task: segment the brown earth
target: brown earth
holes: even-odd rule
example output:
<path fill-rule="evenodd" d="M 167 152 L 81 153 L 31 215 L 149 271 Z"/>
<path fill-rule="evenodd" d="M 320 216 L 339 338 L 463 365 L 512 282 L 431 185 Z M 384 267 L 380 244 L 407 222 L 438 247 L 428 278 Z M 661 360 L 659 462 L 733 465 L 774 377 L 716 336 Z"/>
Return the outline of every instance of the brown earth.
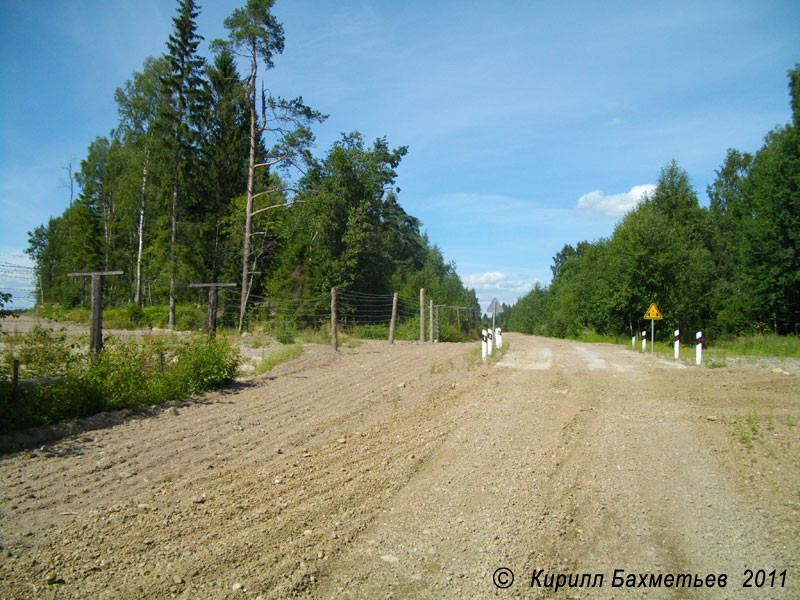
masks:
<path fill-rule="evenodd" d="M 238 387 L 30 450 L 0 457 L 0 598 L 480 598 L 484 597 L 633 598 L 712 598 L 800 598 L 800 377 L 767 371 L 686 367 L 614 346 L 510 335 L 510 351 L 497 365 L 471 367 L 474 345 L 367 342 L 338 352 L 308 344 L 301 357 Z M 624 574 L 727 574 L 727 588 L 612 588 L 614 569 L 624 569 Z M 538 586 L 557 574 L 578 576 L 603 573 L 602 586 L 555 589 Z M 777 571 L 774 587 L 743 588 L 746 569 Z M 503 566 L 516 576 L 509 589 L 496 589 L 492 576 Z"/>

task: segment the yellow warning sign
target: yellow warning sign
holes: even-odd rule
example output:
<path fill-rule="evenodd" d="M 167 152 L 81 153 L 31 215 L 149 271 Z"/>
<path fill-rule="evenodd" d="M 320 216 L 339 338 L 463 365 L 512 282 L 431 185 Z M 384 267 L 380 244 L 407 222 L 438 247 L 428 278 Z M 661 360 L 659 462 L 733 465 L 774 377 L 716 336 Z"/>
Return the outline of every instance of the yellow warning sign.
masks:
<path fill-rule="evenodd" d="M 663 320 L 663 317 L 656 305 L 653 302 L 644 316 L 644 319 L 649 320 Z"/>

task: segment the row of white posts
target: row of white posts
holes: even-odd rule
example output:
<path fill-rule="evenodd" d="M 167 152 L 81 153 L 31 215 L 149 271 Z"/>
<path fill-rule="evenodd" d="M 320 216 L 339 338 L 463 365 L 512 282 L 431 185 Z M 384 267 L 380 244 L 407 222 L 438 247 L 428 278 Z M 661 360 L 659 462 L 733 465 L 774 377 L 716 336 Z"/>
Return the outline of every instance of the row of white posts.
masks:
<path fill-rule="evenodd" d="M 494 335 L 491 328 L 490 330 L 483 329 L 481 333 L 481 342 L 482 358 L 483 362 L 486 362 L 488 356 L 492 355 L 493 347 L 494 343 L 498 349 L 502 348 L 502 332 L 500 327 L 494 329 Z"/>
<path fill-rule="evenodd" d="M 698 366 L 702 364 L 702 349 L 703 343 L 702 336 L 702 332 L 698 331 L 696 334 L 696 347 L 695 345 L 696 354 L 695 359 Z M 676 329 L 674 332 L 674 359 L 679 360 L 680 336 L 680 330 Z M 646 352 L 647 340 L 647 330 L 642 330 L 642 352 Z M 636 336 L 632 336 L 632 348 L 635 348 L 636 340 Z M 655 340 L 651 340 L 651 352 L 654 341 Z"/>

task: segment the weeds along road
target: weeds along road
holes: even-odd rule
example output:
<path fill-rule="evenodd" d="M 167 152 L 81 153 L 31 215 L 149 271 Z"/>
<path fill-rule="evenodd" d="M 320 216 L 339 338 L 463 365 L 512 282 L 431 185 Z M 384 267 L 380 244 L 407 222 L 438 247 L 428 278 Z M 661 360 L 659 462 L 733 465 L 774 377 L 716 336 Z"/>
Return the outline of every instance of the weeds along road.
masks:
<path fill-rule="evenodd" d="M 473 366 L 468 345 L 370 342 L 338 352 L 309 344 L 300 358 L 279 366 L 267 377 L 149 416 L 0 458 L 0 597 L 17 598 L 288 598 L 640 598 L 732 598 L 797 598 L 800 588 L 800 378 L 758 370 L 688 368 L 616 347 L 508 334 L 511 350 L 496 366 Z M 726 587 L 665 587 L 666 577 L 686 574 L 726 576 Z M 617 569 L 624 583 L 661 582 L 661 587 L 612 587 Z M 554 590 L 558 575 L 564 575 L 565 589 Z"/>

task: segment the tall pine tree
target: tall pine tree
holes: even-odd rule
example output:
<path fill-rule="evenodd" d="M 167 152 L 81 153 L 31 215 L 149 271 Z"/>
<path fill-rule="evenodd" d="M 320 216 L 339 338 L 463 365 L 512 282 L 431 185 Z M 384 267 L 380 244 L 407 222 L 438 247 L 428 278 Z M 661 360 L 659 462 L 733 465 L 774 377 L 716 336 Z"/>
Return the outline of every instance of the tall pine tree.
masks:
<path fill-rule="evenodd" d="M 207 92 L 203 77 L 204 59 L 197 54 L 197 48 L 202 37 L 196 33 L 196 21 L 199 11 L 194 0 L 180 0 L 177 16 L 173 18 L 173 32 L 167 41 L 169 71 L 167 76 L 162 79 L 168 103 L 162 115 L 162 125 L 166 131 L 172 160 L 171 213 L 170 251 L 169 314 L 168 326 L 173 329 L 175 322 L 175 292 L 177 265 L 177 243 L 179 204 L 188 202 L 187 189 L 196 158 L 195 154 L 201 115 L 206 102 Z"/>

